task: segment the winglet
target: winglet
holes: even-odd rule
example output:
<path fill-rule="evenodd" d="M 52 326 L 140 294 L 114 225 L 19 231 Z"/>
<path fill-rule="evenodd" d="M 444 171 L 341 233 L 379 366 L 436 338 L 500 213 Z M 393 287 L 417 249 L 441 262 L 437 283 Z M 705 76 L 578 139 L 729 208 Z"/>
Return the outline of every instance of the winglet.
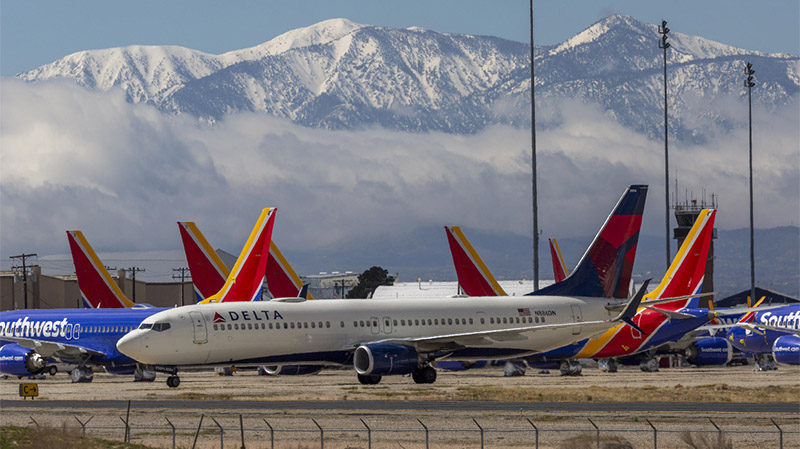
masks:
<path fill-rule="evenodd" d="M 309 283 L 305 283 L 302 287 L 298 294 L 298 297 L 301 298 L 309 299 L 308 289 L 310 284 Z"/>
<path fill-rule="evenodd" d="M 648 335 L 648 333 L 642 330 L 639 326 L 634 323 L 632 319 L 636 314 L 639 307 L 646 292 L 648 285 L 652 279 L 646 279 L 643 283 L 639 290 L 620 313 L 613 321 L 622 321 L 644 335 Z"/>
<path fill-rule="evenodd" d="M 648 185 L 632 185 L 627 187 L 598 233 L 574 270 L 562 281 L 528 294 L 529 295 L 553 295 L 599 297 L 623 299 L 629 296 L 628 290 L 634 262 Z"/>
<path fill-rule="evenodd" d="M 507 296 L 506 292 L 500 286 L 480 257 L 461 230 L 459 226 L 445 226 L 446 233 L 459 283 L 464 293 L 470 296 Z"/>
<path fill-rule="evenodd" d="M 192 282 L 199 300 L 210 297 L 222 289 L 230 272 L 197 227 L 194 222 L 178 222 L 181 237 L 187 261 L 192 278 Z"/>
<path fill-rule="evenodd" d="M 549 238 L 548 241 L 549 241 L 551 257 L 553 267 L 554 277 L 555 282 L 559 282 L 563 280 L 567 277 L 568 273 L 566 266 L 556 240 L 555 238 Z"/>
<path fill-rule="evenodd" d="M 225 283 L 220 291 L 209 297 L 204 301 L 211 302 L 250 301 L 260 295 L 266 272 L 266 267 L 274 222 L 275 208 L 264 208 L 261 213 L 247 241 Z"/>
<path fill-rule="evenodd" d="M 130 307 L 135 304 L 127 299 L 117 284 L 112 278 L 88 242 L 84 237 L 81 231 L 75 230 L 73 231 L 66 231 L 74 264 L 79 287 L 84 304 L 93 308 L 123 308 Z"/>

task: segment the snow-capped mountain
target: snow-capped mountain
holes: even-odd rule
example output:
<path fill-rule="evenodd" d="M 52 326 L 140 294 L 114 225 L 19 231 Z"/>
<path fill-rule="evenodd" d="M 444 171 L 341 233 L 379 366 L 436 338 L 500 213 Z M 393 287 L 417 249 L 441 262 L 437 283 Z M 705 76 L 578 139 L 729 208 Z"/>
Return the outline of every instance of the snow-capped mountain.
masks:
<path fill-rule="evenodd" d="M 345 19 L 333 19 L 283 34 L 258 46 L 217 55 L 171 46 L 137 46 L 79 52 L 17 76 L 30 82 L 69 77 L 88 89 L 105 90 L 124 88 L 131 102 L 149 102 L 168 113 L 184 113 L 215 121 L 234 111 L 255 111 L 283 117 L 310 127 L 349 128 L 378 125 L 389 128 L 418 131 L 435 130 L 457 133 L 477 132 L 493 122 L 530 126 L 530 85 L 529 46 L 493 37 L 447 34 L 417 28 L 395 29 L 356 24 Z M 536 48 L 537 101 L 545 105 L 553 99 L 576 98 L 599 104 L 623 125 L 654 136 L 663 130 L 662 55 L 656 25 L 644 24 L 629 16 L 616 15 L 605 18 L 560 45 Z M 758 88 L 753 91 L 754 100 L 772 109 L 788 103 L 800 89 L 800 58 L 796 55 L 770 54 L 748 51 L 674 31 L 670 33 L 668 76 L 671 129 L 679 138 L 702 139 L 709 137 L 716 127 L 729 128 L 736 125 L 723 104 L 726 97 L 743 95 L 742 74 L 745 60 L 755 63 Z"/>

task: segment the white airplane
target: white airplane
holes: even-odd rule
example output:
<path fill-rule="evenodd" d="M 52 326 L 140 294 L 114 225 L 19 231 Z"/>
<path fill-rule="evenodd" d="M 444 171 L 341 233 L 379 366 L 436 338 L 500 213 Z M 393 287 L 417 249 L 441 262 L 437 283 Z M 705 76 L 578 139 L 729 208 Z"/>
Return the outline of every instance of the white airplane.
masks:
<path fill-rule="evenodd" d="M 177 386 L 177 367 L 214 364 L 258 365 L 271 364 L 353 364 L 361 384 L 377 384 L 383 375 L 411 374 L 416 383 L 434 383 L 437 373 L 430 364 L 436 359 L 469 360 L 504 359 L 532 355 L 601 334 L 621 321 L 631 323 L 646 288 L 646 283 L 626 305 L 619 294 L 626 291 L 629 279 L 626 261 L 636 246 L 647 187 L 636 185 L 627 188 L 572 275 L 560 283 L 529 296 L 503 297 L 469 297 L 363 300 L 323 300 L 309 301 L 295 297 L 262 302 L 238 302 L 183 306 L 157 313 L 145 319 L 139 327 L 125 335 L 117 344 L 119 351 L 143 363 L 153 365 L 161 371 L 172 370 Z M 260 253 L 266 255 L 270 249 L 268 240 Z"/>

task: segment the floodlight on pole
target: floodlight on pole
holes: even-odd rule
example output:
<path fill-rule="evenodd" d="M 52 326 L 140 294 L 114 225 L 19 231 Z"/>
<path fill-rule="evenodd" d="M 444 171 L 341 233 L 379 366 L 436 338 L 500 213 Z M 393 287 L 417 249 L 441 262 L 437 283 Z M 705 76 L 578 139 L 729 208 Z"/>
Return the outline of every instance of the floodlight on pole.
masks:
<path fill-rule="evenodd" d="M 664 96 L 664 130 L 665 152 L 665 227 L 666 233 L 665 237 L 666 247 L 666 269 L 669 269 L 671 259 L 670 252 L 669 211 L 669 175 L 668 142 L 668 130 L 667 85 L 667 49 L 671 46 L 667 41 L 670 29 L 666 27 L 668 21 L 662 20 L 661 24 L 658 28 L 658 33 L 662 36 L 658 44 L 660 49 L 663 49 Z"/>

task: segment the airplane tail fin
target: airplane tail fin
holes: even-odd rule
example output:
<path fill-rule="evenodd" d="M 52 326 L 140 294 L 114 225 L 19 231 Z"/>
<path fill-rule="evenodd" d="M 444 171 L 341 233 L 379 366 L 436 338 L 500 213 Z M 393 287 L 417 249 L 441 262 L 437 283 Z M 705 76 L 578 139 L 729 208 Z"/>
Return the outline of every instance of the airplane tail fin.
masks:
<path fill-rule="evenodd" d="M 559 295 L 616 298 L 620 299 L 627 298 L 645 202 L 648 187 L 644 185 L 630 185 L 625 191 L 611 213 L 574 270 L 563 280 L 528 295 Z"/>
<path fill-rule="evenodd" d="M 275 243 L 271 241 L 269 249 L 269 255 L 266 267 L 267 285 L 270 292 L 274 298 L 287 297 L 294 297 L 298 296 L 304 287 L 303 283 L 292 267 L 279 250 Z M 312 295 L 308 293 L 306 288 L 307 299 L 314 299 Z"/>
<path fill-rule="evenodd" d="M 470 296 L 507 296 L 506 292 L 502 289 L 480 257 L 458 226 L 445 226 L 445 228 L 459 283 L 464 293 Z"/>
<path fill-rule="evenodd" d="M 738 322 L 742 324 L 752 322 L 755 316 L 756 310 L 753 310 L 746 313 L 742 316 Z M 752 308 L 755 309 L 757 308 L 765 301 L 766 297 L 762 296 L 756 303 Z"/>
<path fill-rule="evenodd" d="M 197 227 L 194 222 L 178 222 L 180 232 L 187 261 L 198 301 L 209 297 L 221 290 L 230 272 Z"/>
<path fill-rule="evenodd" d="M 661 298 L 682 297 L 687 295 L 698 294 L 702 288 L 713 232 L 716 210 L 712 209 L 703 209 L 698 216 L 694 224 L 687 235 L 660 284 L 646 296 L 645 302 Z M 659 307 L 668 310 L 675 310 L 686 307 L 699 308 L 700 297 L 696 297 L 658 304 Z"/>
<path fill-rule="evenodd" d="M 205 302 L 219 302 L 248 301 L 259 298 L 260 296 L 266 273 L 266 267 L 274 222 L 276 208 L 264 208 L 261 213 L 246 243 L 229 275 L 220 291 L 207 298 Z"/>
<path fill-rule="evenodd" d="M 93 308 L 122 308 L 131 307 L 135 304 L 127 299 L 117 284 L 112 278 L 88 242 L 80 231 L 67 231 L 68 239 L 81 295 L 85 306 Z"/>
<path fill-rule="evenodd" d="M 569 273 L 564 261 L 556 240 L 555 238 L 549 238 L 550 251 L 554 274 L 554 278 L 555 282 L 559 282 L 565 279 Z"/>

